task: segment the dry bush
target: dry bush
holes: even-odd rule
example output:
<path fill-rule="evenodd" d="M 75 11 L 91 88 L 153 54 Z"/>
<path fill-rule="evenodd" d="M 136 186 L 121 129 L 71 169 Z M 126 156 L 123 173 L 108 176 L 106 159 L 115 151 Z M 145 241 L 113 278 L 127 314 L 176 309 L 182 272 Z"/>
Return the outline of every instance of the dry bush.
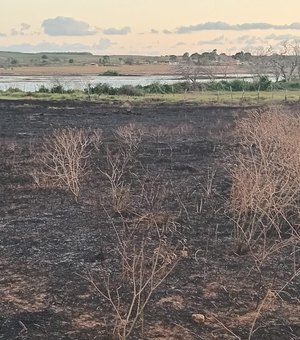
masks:
<path fill-rule="evenodd" d="M 130 185 L 127 185 L 123 183 L 118 186 L 114 187 L 114 185 L 112 185 L 112 203 L 113 209 L 117 212 L 121 214 L 130 210 L 132 205 L 131 194 L 131 189 Z"/>
<path fill-rule="evenodd" d="M 168 228 L 176 230 L 176 220 L 174 216 L 170 213 L 166 211 L 162 211 L 158 212 L 159 211 L 155 212 L 146 212 L 142 214 L 138 215 L 135 221 L 138 227 L 144 226 L 148 226 L 150 224 L 149 223 L 163 229 Z"/>
<path fill-rule="evenodd" d="M 161 211 L 162 208 L 169 199 L 171 194 L 170 189 L 170 185 L 167 180 L 166 182 L 163 177 L 163 172 L 155 176 L 152 176 L 148 174 L 140 178 L 136 178 L 139 187 L 138 200 L 137 204 L 140 210 L 144 208 L 147 212 L 156 212 Z"/>
<path fill-rule="evenodd" d="M 234 155 L 234 164 L 230 169 L 233 182 L 229 206 L 229 210 L 235 225 L 235 237 L 240 243 L 252 248 L 263 243 L 261 259 L 265 258 L 270 252 L 275 252 L 282 248 L 283 243 L 277 243 L 285 238 L 292 244 L 299 241 L 299 212 L 300 176 L 300 117 L 274 108 L 261 112 L 255 111 L 248 117 L 241 120 L 237 125 L 237 138 L 243 147 Z"/>
<path fill-rule="evenodd" d="M 123 340 L 131 338 L 133 330 L 138 330 L 142 335 L 143 329 L 144 312 L 146 307 L 150 302 L 153 294 L 173 270 L 180 259 L 180 244 L 172 244 L 172 234 L 161 228 L 150 219 L 147 220 L 148 228 L 140 228 L 133 220 L 129 223 L 124 221 L 123 227 L 117 227 L 111 218 L 111 222 L 118 242 L 116 260 L 120 268 L 111 269 L 103 267 L 99 276 L 91 275 L 85 277 L 93 286 L 97 294 L 109 302 L 113 310 L 115 317 L 113 327 L 114 327 L 113 334 Z"/>
<path fill-rule="evenodd" d="M 122 213 L 126 211 L 130 208 L 131 204 L 130 184 L 126 183 L 126 176 L 130 169 L 133 158 L 133 154 L 131 149 L 124 147 L 119 146 L 117 150 L 113 150 L 108 147 L 106 149 L 106 165 L 105 169 L 100 169 L 100 172 L 108 179 L 110 187 L 110 192 L 113 210 L 119 213 Z"/>
<path fill-rule="evenodd" d="M 63 129 L 55 129 L 51 135 L 44 137 L 42 145 L 42 149 L 37 159 L 38 165 L 38 169 L 32 172 L 33 178 L 37 186 L 49 186 L 66 188 L 68 190 L 73 194 L 76 200 L 78 200 L 81 181 L 87 171 L 87 160 L 90 155 L 93 148 L 98 149 L 102 142 L 102 130 L 97 129 L 97 130 L 74 128 L 65 128 Z"/>
<path fill-rule="evenodd" d="M 138 151 L 141 144 L 144 133 L 143 127 L 134 123 L 130 123 L 130 124 L 117 128 L 114 133 L 117 139 L 117 145 L 115 148 L 107 146 L 106 149 L 106 166 L 99 170 L 108 180 L 110 184 L 110 190 L 112 202 L 113 210 L 119 213 L 127 212 L 131 207 L 131 184 L 126 182 L 128 175 L 130 172 L 133 164 L 136 160 Z"/>
<path fill-rule="evenodd" d="M 112 200 L 108 200 L 109 206 L 108 210 L 106 202 L 102 205 L 112 225 L 117 242 L 116 251 L 113 264 L 107 266 L 104 262 L 102 267 L 97 269 L 97 274 L 91 274 L 85 277 L 91 284 L 99 295 L 110 303 L 114 315 L 113 326 L 113 334 L 120 339 L 130 339 L 134 330 L 143 334 L 143 322 L 145 308 L 149 303 L 153 294 L 173 270 L 179 260 L 180 256 L 187 256 L 186 248 L 177 240 L 181 238 L 177 232 L 177 225 L 174 218 L 166 208 L 166 202 L 169 201 L 170 189 L 160 175 L 152 177 L 147 174 L 140 174 L 140 170 L 145 171 L 142 165 L 137 161 L 139 148 L 142 141 L 142 133 L 136 125 L 132 124 L 118 129 L 115 133 L 118 141 L 117 145 L 106 147 L 106 164 L 99 170 L 108 180 Z M 118 218 L 112 219 L 109 212 L 110 208 L 119 214 Z M 134 167 L 140 165 L 139 170 Z M 183 247 L 184 253 L 180 252 Z M 174 233 L 178 237 L 173 237 Z"/>
<path fill-rule="evenodd" d="M 115 134 L 120 144 L 127 148 L 131 153 L 135 152 L 138 148 L 142 141 L 143 136 L 144 134 L 144 130 L 143 126 L 141 126 L 135 123 L 129 123 L 129 124 L 117 128 L 115 132 Z"/>

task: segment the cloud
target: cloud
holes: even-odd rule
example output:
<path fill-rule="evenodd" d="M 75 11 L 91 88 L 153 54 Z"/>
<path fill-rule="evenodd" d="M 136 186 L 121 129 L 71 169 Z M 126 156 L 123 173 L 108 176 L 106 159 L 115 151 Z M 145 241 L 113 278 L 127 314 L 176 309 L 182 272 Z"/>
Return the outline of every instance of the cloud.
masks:
<path fill-rule="evenodd" d="M 265 39 L 256 36 L 244 35 L 243 36 L 239 36 L 236 40 L 238 44 L 243 44 L 250 45 L 261 44 L 265 42 Z"/>
<path fill-rule="evenodd" d="M 165 28 L 162 32 L 165 34 L 172 34 L 172 32 L 166 29 Z"/>
<path fill-rule="evenodd" d="M 228 23 L 219 21 L 220 22 L 211 22 L 201 23 L 196 25 L 184 26 L 178 27 L 175 32 L 181 34 L 186 33 L 190 33 L 198 31 L 221 30 L 232 31 L 232 30 L 236 31 L 251 30 L 263 30 L 268 29 L 285 30 L 287 29 L 300 30 L 300 22 L 296 22 L 291 24 L 285 25 L 276 25 L 268 23 L 246 23 L 233 25 Z"/>
<path fill-rule="evenodd" d="M 151 29 L 150 32 L 152 34 L 158 34 L 159 32 L 159 31 L 155 29 Z"/>
<path fill-rule="evenodd" d="M 0 37 L 5 37 L 8 36 L 4 33 L 1 33 L 0 31 Z"/>
<path fill-rule="evenodd" d="M 90 25 L 82 21 L 79 21 L 73 18 L 69 17 L 62 17 L 60 16 L 53 19 L 47 19 L 43 21 L 42 26 L 45 33 L 51 36 L 82 36 L 93 35 L 97 32 L 90 30 Z"/>
<path fill-rule="evenodd" d="M 13 30 L 12 28 L 10 33 L 12 36 L 16 36 L 20 34 L 20 33 L 17 29 L 13 28 Z"/>
<path fill-rule="evenodd" d="M 29 24 L 25 23 L 21 23 L 20 25 L 16 27 L 11 29 L 11 32 L 10 32 L 12 36 L 23 35 L 27 34 L 29 29 L 32 27 Z"/>
<path fill-rule="evenodd" d="M 127 26 L 119 29 L 117 28 L 112 28 L 104 29 L 103 32 L 104 34 L 109 35 L 126 35 L 130 33 L 131 32 L 131 28 Z"/>
<path fill-rule="evenodd" d="M 221 45 L 228 41 L 227 38 L 226 39 L 224 35 L 217 37 L 211 40 L 206 40 L 200 41 L 199 40 L 198 45 Z"/>
<path fill-rule="evenodd" d="M 269 40 L 288 41 L 286 40 L 298 40 L 299 42 L 300 38 L 300 35 L 285 34 L 281 35 L 272 34 L 265 37 L 265 38 Z"/>
<path fill-rule="evenodd" d="M 77 43 L 78 44 L 59 44 L 46 42 L 42 42 L 35 45 L 33 44 L 26 44 L 28 43 L 21 44 L 17 44 L 5 46 L 0 46 L 0 50 L 6 51 L 21 52 L 80 52 L 88 52 L 91 50 L 91 46 L 86 45 Z"/>
<path fill-rule="evenodd" d="M 25 23 L 21 23 L 20 28 L 21 31 L 25 31 L 30 29 L 31 26 L 29 24 Z"/>
<path fill-rule="evenodd" d="M 93 47 L 94 49 L 103 50 L 107 49 L 112 45 L 114 44 L 108 39 L 104 39 L 102 38 L 97 44 L 93 45 Z"/>
<path fill-rule="evenodd" d="M 184 42 L 179 42 L 174 45 L 172 46 L 175 47 L 180 46 L 184 46 L 187 44 Z"/>

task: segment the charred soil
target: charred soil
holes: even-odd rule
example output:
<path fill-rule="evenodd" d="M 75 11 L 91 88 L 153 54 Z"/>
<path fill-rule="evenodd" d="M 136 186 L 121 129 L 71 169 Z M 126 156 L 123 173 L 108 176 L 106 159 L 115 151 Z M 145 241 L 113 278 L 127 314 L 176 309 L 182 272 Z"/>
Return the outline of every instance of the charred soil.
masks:
<path fill-rule="evenodd" d="M 284 286 L 292 276 L 293 260 L 288 251 L 274 254 L 264 265 L 259 273 L 250 254 L 239 250 L 233 239 L 233 226 L 226 209 L 231 186 L 231 179 L 226 169 L 229 154 L 239 147 L 232 136 L 236 121 L 247 114 L 248 108 L 233 106 L 202 106 L 190 103 L 169 104 L 156 102 L 125 105 L 117 102 L 110 103 L 29 101 L 0 101 L 0 284 L 0 339 L 112 339 L 115 314 L 109 302 L 100 296 L 87 278 L 93 277 L 96 283 L 104 266 L 111 271 L 118 267 L 118 241 L 112 224 L 118 225 L 121 216 L 109 206 L 110 196 L 108 180 L 100 170 L 107 165 L 105 144 L 115 149 L 116 139 L 115 130 L 119 127 L 135 124 L 147 131 L 126 177 L 132 192 L 131 210 L 122 214 L 122 221 L 138 217 L 136 203 L 142 185 L 152 184 L 152 193 L 155 188 L 158 202 L 153 204 L 152 214 L 167 214 L 176 227 L 176 239 L 181 241 L 181 257 L 171 273 L 154 292 L 144 311 L 144 323 L 138 323 L 129 339 L 248 339 L 252 329 L 251 339 L 300 339 L 299 276 Z M 92 154 L 77 202 L 66 189 L 53 187 L 42 188 L 36 185 L 32 176 L 43 139 L 54 130 L 68 127 L 86 129 L 101 129 L 103 133 L 103 144 L 98 152 Z M 285 291 L 276 298 L 266 294 L 270 289 L 275 290 L 283 287 Z M 130 297 L 130 291 L 122 290 L 120 294 Z M 204 318 L 197 321 L 193 314 L 201 314 Z M 134 182 L 138 174 L 140 181 Z"/>

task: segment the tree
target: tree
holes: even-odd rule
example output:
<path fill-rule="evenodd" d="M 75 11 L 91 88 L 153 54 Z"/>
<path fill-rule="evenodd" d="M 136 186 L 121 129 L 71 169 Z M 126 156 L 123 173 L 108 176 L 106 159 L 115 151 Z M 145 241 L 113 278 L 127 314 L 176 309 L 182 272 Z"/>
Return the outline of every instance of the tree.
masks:
<path fill-rule="evenodd" d="M 201 56 L 200 54 L 196 52 L 197 53 L 193 53 L 190 57 L 190 58 L 192 61 L 193 62 L 198 65 L 200 64 Z"/>
<path fill-rule="evenodd" d="M 177 56 L 175 55 L 170 55 L 169 57 L 169 61 L 172 62 L 176 62 L 177 60 Z"/>
<path fill-rule="evenodd" d="M 197 80 L 201 78 L 207 78 L 213 80 L 217 71 L 216 64 L 211 61 L 216 59 L 216 49 L 211 52 L 205 52 L 202 54 L 196 53 L 198 52 L 192 54 L 189 59 L 185 64 L 179 65 L 178 70 L 186 81 L 191 85 L 192 89 L 197 89 Z"/>
<path fill-rule="evenodd" d="M 271 45 L 267 47 L 259 47 L 252 53 L 252 57 L 249 61 L 250 71 L 255 78 L 259 78 L 263 76 L 267 76 L 270 71 L 270 56 L 272 49 Z"/>
<path fill-rule="evenodd" d="M 127 65 L 133 65 L 134 63 L 134 61 L 132 57 L 127 57 L 129 58 L 125 58 L 124 63 Z"/>
<path fill-rule="evenodd" d="M 247 52 L 242 51 L 238 52 L 234 55 L 232 57 L 233 59 L 238 60 L 241 62 L 248 62 L 250 61 L 252 56 L 250 52 Z"/>
<path fill-rule="evenodd" d="M 275 53 L 271 56 L 271 60 L 272 70 L 275 75 L 277 81 L 281 77 L 287 82 L 291 81 L 294 76 L 295 72 L 299 71 L 298 72 L 299 76 L 300 58 L 300 47 L 298 42 L 294 41 L 294 42 L 285 41 L 281 43 L 281 49 L 280 53 Z"/>
<path fill-rule="evenodd" d="M 107 55 L 103 56 L 103 57 L 102 61 L 103 59 L 103 64 L 106 65 L 110 64 L 110 57 Z"/>
<path fill-rule="evenodd" d="M 190 59 L 190 56 L 188 52 L 186 52 L 182 55 L 182 59 L 186 62 Z"/>
<path fill-rule="evenodd" d="M 214 78 L 213 71 L 213 67 L 207 67 L 195 64 L 194 62 L 190 60 L 190 61 L 184 64 L 182 64 L 178 66 L 178 70 L 179 72 L 186 81 L 187 85 L 187 88 L 192 88 L 190 89 L 196 90 L 198 87 L 197 80 L 201 78 L 208 78 L 212 79 Z"/>

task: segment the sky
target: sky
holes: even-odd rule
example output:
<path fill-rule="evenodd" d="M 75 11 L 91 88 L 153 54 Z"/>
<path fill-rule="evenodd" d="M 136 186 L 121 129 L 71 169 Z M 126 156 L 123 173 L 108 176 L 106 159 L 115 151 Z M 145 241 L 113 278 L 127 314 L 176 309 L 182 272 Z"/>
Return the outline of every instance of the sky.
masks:
<path fill-rule="evenodd" d="M 22 0 L 6 1 L 2 0 L 0 27 L 0 50 L 26 52 L 79 52 L 83 51 L 101 55 L 110 55 L 114 54 L 123 55 L 133 54 L 142 55 L 181 55 L 187 52 L 191 54 L 196 52 L 200 53 L 217 49 L 218 53 L 233 54 L 242 50 L 254 53 L 262 48 L 267 48 L 271 46 L 274 50 L 279 49 L 280 43 L 287 40 L 294 41 L 300 41 L 300 0 L 152 0 Z"/>

